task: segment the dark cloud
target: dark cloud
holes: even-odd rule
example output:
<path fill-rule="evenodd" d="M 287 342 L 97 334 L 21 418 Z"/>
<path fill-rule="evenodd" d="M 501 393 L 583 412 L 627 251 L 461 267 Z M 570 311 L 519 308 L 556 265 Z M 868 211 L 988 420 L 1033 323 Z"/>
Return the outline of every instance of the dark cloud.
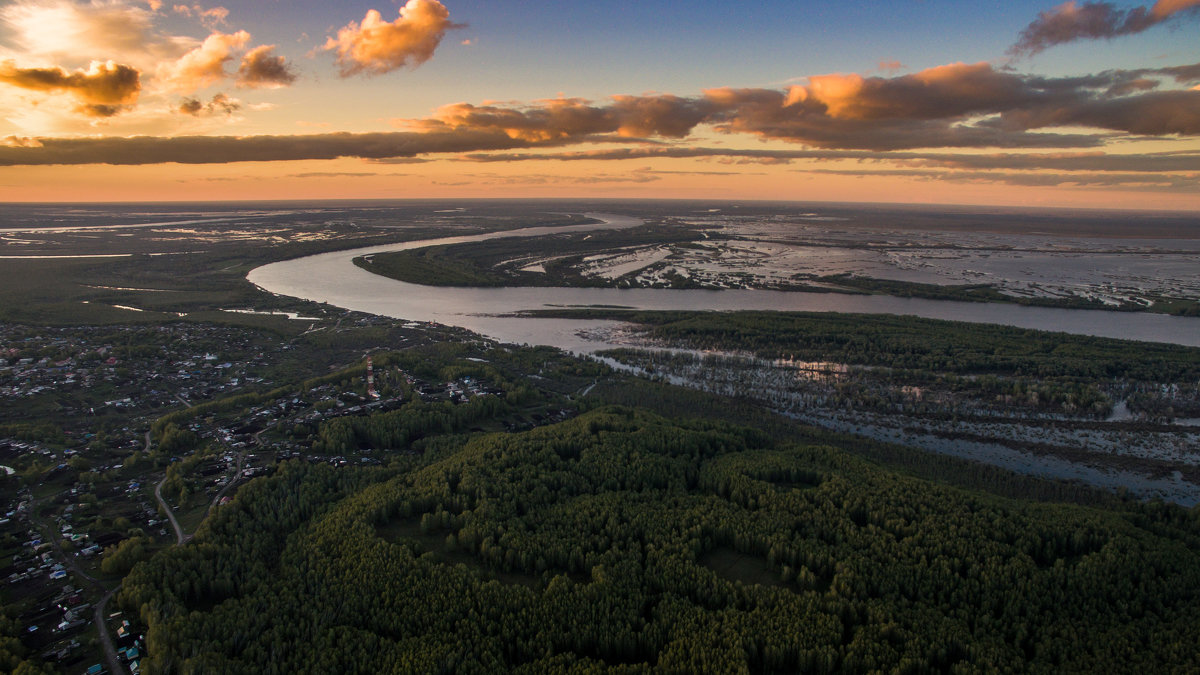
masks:
<path fill-rule="evenodd" d="M 275 176 L 279 178 L 291 179 L 332 178 L 401 177 L 410 176 L 410 174 L 400 173 L 354 172 L 303 172 Z M 260 176 L 243 175 L 241 176 L 228 176 L 190 177 L 176 181 L 183 183 L 192 182 L 198 180 L 209 182 L 236 182 L 262 180 Z"/>
<path fill-rule="evenodd" d="M 427 163 L 434 160 L 417 157 L 387 157 L 383 158 L 372 158 L 367 161 L 376 164 L 388 164 L 392 165 L 409 164 L 414 164 Z"/>
<path fill-rule="evenodd" d="M 1089 127 L 1152 136 L 1200 134 L 1200 90 L 1154 91 L 1132 96 L 1115 98 L 1099 97 L 1080 101 L 1071 106 L 1037 106 L 1006 111 L 1001 117 L 1001 124 L 1021 128 L 1037 128 L 1071 126 Z"/>
<path fill-rule="evenodd" d="M 88 68 L 69 72 L 62 68 L 19 68 L 12 59 L 0 62 L 0 82 L 28 90 L 50 93 L 68 92 L 80 102 L 79 110 L 88 116 L 107 117 L 120 113 L 136 102 L 141 88 L 139 71 L 132 67 L 111 61 L 103 62 L 93 61 Z"/>
<path fill-rule="evenodd" d="M 1200 13 L 1200 0 L 1159 0 L 1152 6 L 1121 9 L 1108 2 L 1088 2 L 1078 3 L 1072 0 L 1039 14 L 1038 18 L 1023 30 L 1017 41 L 1008 51 L 1016 56 L 1036 54 L 1052 46 L 1082 39 L 1108 39 L 1142 32 L 1160 23 Z"/>
<path fill-rule="evenodd" d="M 40 147 L 7 145 L 0 147 L 0 166 L 25 165 L 96 164 L 135 165 L 165 163 L 200 164 L 252 161 L 276 161 L 330 159 L 352 157 L 372 159 L 406 157 L 429 153 L 452 153 L 520 148 L 531 145 L 498 133 L 465 131 L 448 133 L 336 133 L 315 135 L 234 137 L 226 136 L 63 138 L 39 138 Z"/>
<path fill-rule="evenodd" d="M 1075 187 L 1149 189 L 1190 192 L 1200 188 L 1200 175 L 1149 175 L 1142 173 L 1127 174 L 1117 173 L 1072 173 L 1068 174 L 977 171 L 960 171 L 861 169 L 819 169 L 797 169 L 797 173 L 823 175 L 901 177 L 942 182 L 993 183 L 1030 187 L 1055 187 L 1070 186 Z"/>
<path fill-rule="evenodd" d="M 1116 97 L 1123 96 L 1139 92 L 1152 90 L 1158 88 L 1159 82 L 1156 80 L 1148 78 L 1135 78 L 1114 84 L 1105 91 L 1106 97 Z"/>
<path fill-rule="evenodd" d="M 654 136 L 679 138 L 685 136 L 697 125 L 705 121 L 717 108 L 704 99 L 691 99 L 670 95 L 650 96 L 614 96 L 609 104 L 597 105 L 583 99 L 571 98 L 550 99 L 525 106 L 477 106 L 467 103 L 451 104 L 438 109 L 432 118 L 402 121 L 407 127 L 426 130 L 479 129 L 501 132 L 513 138 L 533 142 L 555 141 L 604 134 L 614 134 L 627 138 Z"/>
<path fill-rule="evenodd" d="M 890 152 L 827 150 L 736 149 L 704 147 L 668 147 L 664 148 L 627 148 L 555 153 L 474 153 L 463 155 L 463 159 L 474 162 L 565 161 L 594 161 L 669 158 L 706 158 L 779 162 L 802 160 L 829 161 L 854 161 L 866 163 L 890 163 L 909 166 L 960 169 L 1005 169 L 1024 170 L 1154 172 L 1200 172 L 1200 152 L 1180 152 L 1125 154 L 1108 154 L 1099 152 L 1025 153 L 993 153 L 989 154 Z"/>
<path fill-rule="evenodd" d="M 1010 153 L 981 155 L 969 154 L 936 154 L 924 155 L 912 153 L 901 156 L 887 155 L 886 159 L 917 166 L 940 167 L 958 169 L 984 169 L 1049 170 L 1064 172 L 1120 172 L 1131 173 L 1200 172 L 1200 154 L 1160 153 L 1131 154 L 1079 153 Z"/>
<path fill-rule="evenodd" d="M 662 180 L 657 172 L 643 171 L 634 171 L 629 173 L 613 174 L 591 174 L 583 176 L 552 174 L 521 174 L 515 175 L 503 174 L 465 174 L 464 177 L 473 180 L 460 182 L 433 182 L 439 185 L 537 185 L 562 184 L 598 184 L 621 183 L 648 183 Z"/>
<path fill-rule="evenodd" d="M 197 116 L 203 112 L 204 108 L 204 104 L 201 100 L 194 98 L 184 98 L 176 108 L 176 112 Z"/>
<path fill-rule="evenodd" d="M 295 82 L 297 77 L 290 65 L 286 63 L 285 57 L 273 54 L 276 45 L 264 45 L 251 50 L 244 55 L 237 73 L 237 84 L 242 87 L 257 88 L 270 88 L 287 86 Z"/>
<path fill-rule="evenodd" d="M 1160 68 L 1150 72 L 1172 76 L 1177 82 L 1184 83 L 1200 82 L 1200 63 L 1194 64 Z"/>
<path fill-rule="evenodd" d="M 194 116 L 230 115 L 242 108 L 240 102 L 222 93 L 218 93 L 207 103 L 195 98 L 185 97 L 177 107 L 177 112 Z"/>
<path fill-rule="evenodd" d="M 379 177 L 383 176 L 390 177 L 406 176 L 411 174 L 399 173 L 358 172 L 304 172 L 285 175 L 286 178 L 322 178 L 345 177 Z"/>

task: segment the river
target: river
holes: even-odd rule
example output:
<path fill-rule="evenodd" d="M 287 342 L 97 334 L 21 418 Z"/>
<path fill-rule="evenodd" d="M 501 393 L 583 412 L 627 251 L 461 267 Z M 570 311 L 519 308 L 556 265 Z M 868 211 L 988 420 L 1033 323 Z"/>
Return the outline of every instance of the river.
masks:
<path fill-rule="evenodd" d="M 619 324 L 608 321 L 523 318 L 506 315 L 525 310 L 558 307 L 612 306 L 654 310 L 760 310 L 836 312 L 909 315 L 927 318 L 986 323 L 1095 336 L 1200 346 L 1200 318 L 1141 313 L 1031 307 L 998 303 L 976 303 L 882 296 L 748 290 L 690 290 L 581 288 L 474 288 L 426 286 L 403 282 L 367 272 L 352 263 L 355 257 L 448 244 L 476 242 L 507 237 L 530 237 L 561 233 L 634 227 L 643 223 L 641 219 L 615 215 L 590 213 L 584 215 L 602 222 L 575 226 L 533 227 L 492 233 L 416 241 L 319 254 L 265 265 L 251 271 L 246 278 L 265 291 L 383 316 L 459 326 L 503 342 L 551 345 L 581 354 L 617 346 L 597 336 Z"/>

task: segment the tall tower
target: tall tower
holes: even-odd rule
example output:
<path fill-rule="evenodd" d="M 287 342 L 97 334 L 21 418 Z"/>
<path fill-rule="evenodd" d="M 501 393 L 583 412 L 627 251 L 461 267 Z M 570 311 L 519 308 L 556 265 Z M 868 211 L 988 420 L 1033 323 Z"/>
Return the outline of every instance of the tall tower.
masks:
<path fill-rule="evenodd" d="M 372 357 L 368 355 L 367 360 L 367 394 L 369 398 L 375 399 L 379 398 L 379 396 L 375 389 L 374 383 L 373 364 Z"/>

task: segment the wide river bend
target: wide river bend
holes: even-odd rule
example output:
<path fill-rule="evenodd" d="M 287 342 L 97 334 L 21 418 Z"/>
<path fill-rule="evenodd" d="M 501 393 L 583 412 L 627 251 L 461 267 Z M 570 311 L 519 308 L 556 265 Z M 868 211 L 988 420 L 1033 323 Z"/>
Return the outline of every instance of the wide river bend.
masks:
<path fill-rule="evenodd" d="M 517 287 L 489 288 L 437 287 L 402 282 L 368 272 L 352 264 L 355 257 L 438 245 L 476 242 L 508 237 L 532 237 L 559 233 L 634 227 L 644 222 L 640 219 L 617 215 L 586 213 L 601 223 L 558 227 L 534 227 L 485 234 L 415 241 L 320 254 L 265 265 L 249 272 L 247 279 L 268 292 L 392 318 L 460 326 L 503 342 L 550 345 L 585 354 L 616 345 L 597 337 L 618 324 L 607 321 L 520 318 L 505 315 L 525 310 L 554 307 L 616 306 L 652 310 L 766 310 L 893 314 L 1001 325 L 1086 335 L 1200 346 L 1200 318 L 1167 316 L 1161 314 L 1031 307 L 996 303 L 976 303 L 882 296 L 748 290 L 702 290 Z"/>

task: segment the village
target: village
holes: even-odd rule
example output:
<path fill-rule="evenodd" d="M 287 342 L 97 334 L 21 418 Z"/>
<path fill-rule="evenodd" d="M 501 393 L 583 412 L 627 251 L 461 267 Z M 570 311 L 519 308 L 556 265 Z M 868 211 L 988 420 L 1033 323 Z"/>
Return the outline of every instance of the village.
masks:
<path fill-rule="evenodd" d="M 306 389 L 279 387 L 332 368 L 303 370 L 287 363 L 311 360 L 312 343 L 236 326 L 181 322 L 155 325 L 42 327 L 0 324 L 0 407 L 0 581 L 4 600 L 23 648 L 70 672 L 109 673 L 114 659 L 126 672 L 137 673 L 145 645 L 139 618 L 111 609 L 109 601 L 129 567 L 158 549 L 187 541 L 204 517 L 232 498 L 238 485 L 273 471 L 278 462 L 295 460 L 341 467 L 381 465 L 388 458 L 370 447 L 327 453 L 314 440 L 322 424 L 336 418 L 385 413 L 412 401 L 454 406 L 482 397 L 504 397 L 504 390 L 469 374 L 447 381 L 432 381 L 391 366 L 368 370 L 369 374 L 338 377 Z M 377 320 L 357 316 L 321 326 L 329 342 L 337 330 L 349 346 L 338 351 L 317 340 L 318 347 L 348 367 L 364 365 L 356 333 L 378 334 Z M 188 416 L 186 424 L 156 436 L 151 430 L 154 421 L 173 412 L 193 410 L 251 391 L 283 392 L 248 405 Z M 561 421 L 572 411 L 534 411 L 504 423 L 512 430 Z M 389 335 L 388 345 L 410 346 L 428 341 L 414 323 L 403 336 Z"/>

